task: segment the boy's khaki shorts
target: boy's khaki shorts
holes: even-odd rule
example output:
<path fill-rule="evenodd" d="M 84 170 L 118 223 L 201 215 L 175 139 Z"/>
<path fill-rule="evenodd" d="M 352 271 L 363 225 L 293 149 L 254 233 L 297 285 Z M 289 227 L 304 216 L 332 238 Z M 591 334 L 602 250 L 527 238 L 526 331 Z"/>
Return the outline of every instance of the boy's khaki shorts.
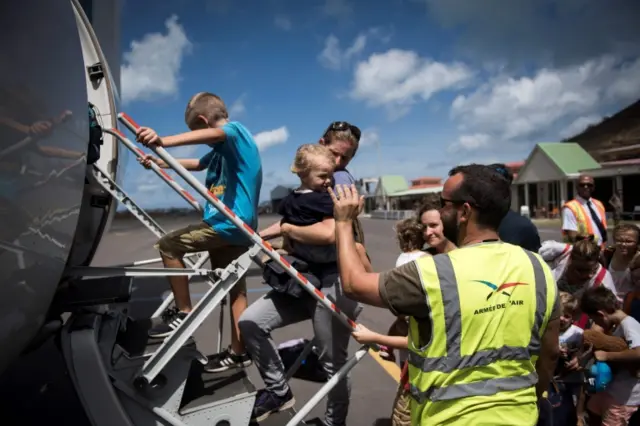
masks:
<path fill-rule="evenodd" d="M 185 254 L 206 251 L 208 250 L 212 269 L 220 268 L 224 268 L 248 250 L 248 246 L 242 246 L 232 245 L 226 240 L 215 232 L 208 223 L 202 222 L 201 223 L 185 227 L 168 233 L 159 240 L 154 246 L 164 256 L 174 259 L 182 259 Z M 246 295 L 246 279 L 243 277 L 232 289 L 233 294 L 241 293 Z"/>

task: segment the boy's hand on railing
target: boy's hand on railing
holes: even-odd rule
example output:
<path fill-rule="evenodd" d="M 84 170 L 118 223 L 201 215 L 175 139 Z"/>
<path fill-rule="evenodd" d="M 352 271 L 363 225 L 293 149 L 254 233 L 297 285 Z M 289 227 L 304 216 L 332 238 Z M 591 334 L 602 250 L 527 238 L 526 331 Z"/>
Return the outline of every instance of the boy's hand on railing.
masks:
<path fill-rule="evenodd" d="M 159 166 L 159 159 L 154 157 L 148 154 L 143 157 L 138 157 L 137 160 L 141 165 L 147 169 L 151 168 L 152 163 L 154 163 Z"/>
<path fill-rule="evenodd" d="M 153 145 L 163 147 L 163 141 L 153 129 L 146 127 L 139 127 L 136 132 L 136 140 L 145 146 L 149 146 Z"/>

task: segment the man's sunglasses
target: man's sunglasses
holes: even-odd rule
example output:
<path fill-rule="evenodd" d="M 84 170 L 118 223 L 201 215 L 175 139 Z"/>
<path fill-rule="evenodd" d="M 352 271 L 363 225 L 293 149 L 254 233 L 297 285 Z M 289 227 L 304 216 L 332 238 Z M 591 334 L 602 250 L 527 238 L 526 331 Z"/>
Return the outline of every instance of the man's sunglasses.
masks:
<path fill-rule="evenodd" d="M 579 187 L 592 188 L 594 187 L 594 184 L 592 183 L 579 183 L 578 185 Z"/>
<path fill-rule="evenodd" d="M 461 200 L 453 200 L 444 198 L 440 195 L 440 204 L 441 208 L 445 208 L 446 203 L 450 203 L 456 205 L 461 205 L 465 203 L 467 203 L 471 205 L 471 206 L 475 206 L 473 201 Z"/>
<path fill-rule="evenodd" d="M 325 137 L 331 131 L 345 131 L 349 130 L 353 135 L 359 143 L 361 136 L 361 132 L 359 128 L 347 122 L 343 121 L 338 121 L 331 123 L 322 136 Z"/>

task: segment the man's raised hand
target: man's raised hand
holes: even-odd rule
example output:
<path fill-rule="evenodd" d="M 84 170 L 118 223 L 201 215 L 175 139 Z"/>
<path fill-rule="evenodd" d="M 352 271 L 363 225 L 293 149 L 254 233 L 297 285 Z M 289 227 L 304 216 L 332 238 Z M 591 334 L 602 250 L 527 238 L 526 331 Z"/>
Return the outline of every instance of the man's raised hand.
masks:
<path fill-rule="evenodd" d="M 153 145 L 158 146 L 163 146 L 162 140 L 154 130 L 150 128 L 146 127 L 140 127 L 136 132 L 136 140 L 145 146 L 149 146 Z"/>
<path fill-rule="evenodd" d="M 334 204 L 334 219 L 337 221 L 352 221 L 356 219 L 360 212 L 361 212 L 364 200 L 364 196 L 359 196 L 358 192 L 354 184 L 350 185 L 336 185 L 335 190 L 329 187 L 329 192 Z"/>

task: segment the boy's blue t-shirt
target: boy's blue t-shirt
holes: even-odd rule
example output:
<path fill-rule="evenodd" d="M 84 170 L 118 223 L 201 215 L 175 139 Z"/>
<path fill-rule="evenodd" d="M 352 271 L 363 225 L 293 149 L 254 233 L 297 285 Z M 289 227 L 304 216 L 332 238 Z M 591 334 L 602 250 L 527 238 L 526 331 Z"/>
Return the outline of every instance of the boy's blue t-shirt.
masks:
<path fill-rule="evenodd" d="M 211 144 L 211 151 L 200 159 L 200 165 L 208 170 L 205 183 L 210 192 L 215 195 L 244 222 L 253 229 L 257 230 L 258 220 L 257 212 L 262 182 L 262 168 L 260 155 L 257 144 L 248 129 L 238 122 L 233 121 L 225 124 L 222 128 L 226 135 L 226 139 L 222 142 Z M 210 203 L 206 203 L 203 214 L 203 220 L 211 226 L 220 235 L 231 243 L 241 245 L 250 243 L 242 232 Z"/>

